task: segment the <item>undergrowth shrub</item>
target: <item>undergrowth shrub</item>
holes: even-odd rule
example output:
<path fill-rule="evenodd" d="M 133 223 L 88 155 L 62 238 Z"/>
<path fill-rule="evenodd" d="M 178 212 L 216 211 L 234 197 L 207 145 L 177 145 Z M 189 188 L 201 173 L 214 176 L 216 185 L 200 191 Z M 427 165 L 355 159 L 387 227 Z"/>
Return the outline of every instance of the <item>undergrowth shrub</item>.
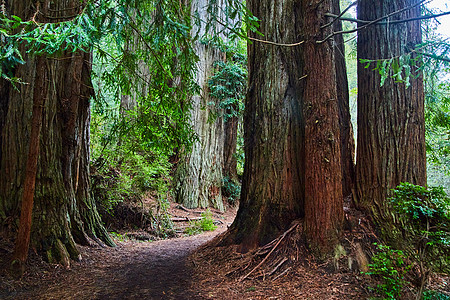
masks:
<path fill-rule="evenodd" d="M 407 245 L 404 250 L 410 260 L 415 263 L 418 269 L 417 279 L 418 285 L 418 300 L 422 295 L 430 274 L 434 270 L 443 270 L 448 271 L 450 260 L 450 199 L 447 195 L 442 187 L 431 187 L 427 188 L 409 183 L 401 183 L 393 192 L 391 199 L 393 211 L 403 232 L 403 236 Z"/>
<path fill-rule="evenodd" d="M 189 227 L 185 228 L 185 233 L 188 235 L 193 235 L 198 234 L 204 231 L 213 231 L 218 228 L 217 227 L 214 223 L 214 221 L 212 217 L 212 213 L 209 209 L 203 213 L 201 214 L 202 219 L 197 221 L 192 221 L 189 223 Z"/>
<path fill-rule="evenodd" d="M 381 296 L 381 299 L 398 299 L 401 294 L 402 288 L 407 282 L 405 276 L 411 267 L 406 261 L 406 257 L 402 250 L 395 250 L 387 246 L 375 243 L 378 252 L 372 257 L 372 261 L 369 265 L 369 270 L 366 274 L 370 275 L 381 281 L 375 288 L 372 288 L 377 294 Z"/>
<path fill-rule="evenodd" d="M 450 300 L 450 296 L 446 295 L 441 292 L 429 290 L 424 292 L 422 300 Z"/>
<path fill-rule="evenodd" d="M 115 224 L 126 224 L 130 222 L 135 226 L 142 228 L 149 226 L 153 233 L 159 236 L 169 235 L 173 230 L 173 225 L 167 212 L 169 207 L 167 199 L 169 191 L 170 174 L 171 166 L 168 158 L 168 154 L 155 148 L 147 149 L 142 141 L 132 137 L 122 138 L 108 136 L 102 131 L 104 124 L 94 115 L 91 125 L 92 137 L 91 150 L 93 159 L 91 163 L 91 188 L 92 194 L 96 201 L 99 212 L 104 220 Z M 144 207 L 144 200 L 147 196 L 153 198 L 157 203 L 151 207 Z M 108 143 L 108 138 L 113 139 Z M 123 222 L 118 220 L 124 218 Z"/>
<path fill-rule="evenodd" d="M 237 200 L 239 200 L 241 191 L 241 186 L 239 183 L 228 177 L 224 177 L 222 181 L 222 194 L 227 197 L 228 197 L 228 201 L 231 205 L 235 205 Z"/>

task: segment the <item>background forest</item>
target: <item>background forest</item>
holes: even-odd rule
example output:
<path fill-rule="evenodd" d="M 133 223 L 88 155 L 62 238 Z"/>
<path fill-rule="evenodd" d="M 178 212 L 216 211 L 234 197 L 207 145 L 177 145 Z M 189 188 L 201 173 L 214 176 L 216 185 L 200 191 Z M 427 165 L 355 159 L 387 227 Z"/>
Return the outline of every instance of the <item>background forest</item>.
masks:
<path fill-rule="evenodd" d="M 285 0 L 276 5 L 259 1 L 219 0 L 98 0 L 94 1 L 66 0 L 47 1 L 3 0 L 0 9 L 0 223 L 3 249 L 13 245 L 11 272 L 20 277 L 24 274 L 29 247 L 50 263 L 68 266 L 81 258 L 80 246 L 114 246 L 124 239 L 156 240 L 214 230 L 221 221 L 213 220 L 219 214 L 237 209 L 237 217 L 227 232 L 212 242 L 210 247 L 255 255 L 245 268 L 233 266 L 235 277 L 242 281 L 266 262 L 271 278 L 288 274 L 294 251 L 302 251 L 339 269 L 339 260 L 355 256 L 358 271 L 373 277 L 371 294 L 385 299 L 450 297 L 449 290 L 431 289 L 431 274 L 449 274 L 450 179 L 450 37 L 439 32 L 440 17 L 450 15 L 449 8 L 431 8 L 432 1 L 404 0 L 327 1 Z M 204 212 L 186 222 L 173 214 L 173 210 Z M 366 235 L 346 245 L 352 233 L 357 232 L 367 222 Z"/>

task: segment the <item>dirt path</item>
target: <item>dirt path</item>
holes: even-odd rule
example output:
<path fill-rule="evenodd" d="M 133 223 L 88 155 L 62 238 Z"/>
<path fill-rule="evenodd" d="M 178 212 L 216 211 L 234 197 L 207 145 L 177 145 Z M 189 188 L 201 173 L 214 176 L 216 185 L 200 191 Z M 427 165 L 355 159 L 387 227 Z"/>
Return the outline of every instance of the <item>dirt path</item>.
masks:
<path fill-rule="evenodd" d="M 0 299 L 202 299 L 191 291 L 191 276 L 193 266 L 188 264 L 186 260 L 189 253 L 226 229 L 221 228 L 213 232 L 204 233 L 200 235 L 153 242 L 142 242 L 130 241 L 120 242 L 117 248 L 92 248 L 86 247 L 82 248 L 83 258 L 81 262 L 73 264 L 71 270 L 57 270 L 51 273 L 48 278 L 40 278 L 40 283 L 23 287 L 14 291 L 0 291 Z"/>

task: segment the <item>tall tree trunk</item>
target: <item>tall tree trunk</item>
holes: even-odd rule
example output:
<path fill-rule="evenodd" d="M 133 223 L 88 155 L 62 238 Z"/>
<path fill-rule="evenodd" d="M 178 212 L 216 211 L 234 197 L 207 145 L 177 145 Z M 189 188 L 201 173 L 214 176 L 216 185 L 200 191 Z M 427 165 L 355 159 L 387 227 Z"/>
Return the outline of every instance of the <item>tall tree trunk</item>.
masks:
<path fill-rule="evenodd" d="M 234 116 L 234 115 L 224 120 L 225 126 L 224 132 L 225 136 L 224 138 L 223 175 L 225 177 L 227 177 L 234 182 L 238 182 L 237 169 L 237 160 L 236 156 L 237 140 L 237 136 L 239 121 L 239 116 Z M 236 112 L 239 110 L 235 107 L 234 110 Z"/>
<path fill-rule="evenodd" d="M 332 40 L 319 44 L 315 41 L 325 38 L 331 32 L 332 28 L 321 30 L 321 26 L 326 23 L 327 19 L 324 15 L 327 11 L 332 11 L 332 0 L 324 1 L 317 1 L 303 0 L 302 5 L 304 12 L 303 31 L 305 35 L 305 41 L 303 59 L 305 63 L 304 71 L 306 75 L 304 89 L 303 112 L 305 119 L 305 212 L 306 236 L 310 247 L 318 254 L 324 254 L 330 252 L 337 242 L 343 219 L 343 205 L 341 163 L 341 143 L 339 111 L 339 102 L 336 84 L 336 69 L 334 49 Z"/>
<path fill-rule="evenodd" d="M 197 78 L 197 82 L 202 89 L 201 95 L 193 96 L 190 112 L 191 118 L 191 124 L 198 138 L 194 143 L 192 149 L 183 154 L 177 167 L 175 178 L 175 182 L 176 201 L 190 208 L 203 207 L 212 207 L 222 210 L 224 209 L 221 192 L 222 178 L 222 170 L 224 135 L 224 129 L 223 118 L 217 114 L 215 105 L 218 100 L 211 98 L 208 94 L 207 81 L 212 74 L 213 69 L 212 66 L 215 60 L 220 59 L 219 50 L 198 43 L 195 48 L 199 58 Z"/>
<path fill-rule="evenodd" d="M 327 252 L 333 247 L 342 218 L 342 190 L 340 158 L 340 142 L 333 48 L 330 43 L 317 44 L 316 41 L 330 32 L 330 27 L 322 33 L 320 28 L 325 22 L 324 13 L 331 10 L 331 1 L 310 2 L 305 0 L 272 2 L 251 0 L 246 3 L 251 12 L 261 20 L 259 31 L 263 33 L 265 40 L 288 44 L 305 40 L 304 45 L 293 47 L 278 46 L 256 42 L 248 44 L 249 88 L 245 104 L 244 123 L 245 152 L 246 156 L 240 205 L 237 216 L 221 244 L 237 243 L 241 245 L 241 250 L 245 251 L 266 243 L 288 227 L 293 220 L 304 218 L 307 240 L 314 251 L 320 254 Z"/>
<path fill-rule="evenodd" d="M 408 89 L 404 83 L 396 83 L 393 78 L 388 78 L 380 88 L 380 74 L 372 68 L 366 68 L 361 62 L 358 66 L 358 136 L 356 176 L 358 202 L 360 206 L 370 212 L 376 224 L 380 225 L 383 235 L 390 240 L 395 234 L 392 229 L 392 217 L 387 198 L 391 189 L 395 187 L 402 182 L 408 182 L 420 185 L 426 185 L 426 162 L 424 124 L 424 96 L 423 79 L 421 75 L 416 78 L 411 77 L 411 84 Z M 358 59 L 387 59 L 400 56 L 413 46 L 421 43 L 421 32 L 420 21 L 373 26 L 358 32 Z M 358 18 L 364 20 L 373 20 L 390 13 L 410 6 L 417 2 L 410 0 L 366 0 L 359 2 L 358 11 Z M 420 16 L 420 7 L 417 6 L 397 15 L 389 20 L 414 18 Z"/>
<path fill-rule="evenodd" d="M 345 47 L 343 35 L 341 34 L 335 36 L 335 55 L 336 77 L 336 83 L 339 107 L 339 118 L 341 141 L 341 157 L 342 179 L 342 192 L 344 197 L 351 194 L 355 184 L 355 164 L 354 160 L 355 154 L 355 144 L 349 104 L 349 92 L 345 53 Z M 340 9 L 339 0 L 333 0 L 333 11 L 335 15 L 340 15 Z M 342 22 L 339 20 L 334 23 L 333 29 L 335 32 L 342 31 Z"/>
<path fill-rule="evenodd" d="M 208 79 L 213 73 L 213 63 L 224 58 L 220 50 L 211 45 L 206 45 L 197 40 L 194 48 L 199 59 L 197 66 L 197 83 L 201 89 L 201 94 L 193 97 L 190 112 L 192 126 L 198 138 L 191 149 L 183 154 L 177 167 L 175 178 L 175 185 L 176 201 L 189 208 L 202 207 L 214 207 L 220 210 L 224 210 L 221 191 L 222 181 L 222 172 L 224 145 L 224 119 L 218 111 L 218 100 L 209 96 Z M 202 20 L 209 20 L 207 9 L 210 0 L 192 0 L 191 5 L 191 13 L 198 16 Z M 199 27 L 193 26 L 193 35 L 198 34 L 201 38 L 206 32 L 205 25 L 201 23 Z M 225 10 L 226 1 L 220 0 L 216 5 Z M 214 26 L 223 26 L 216 23 Z"/>
<path fill-rule="evenodd" d="M 25 54 L 25 48 L 21 49 L 27 63 L 16 68 L 15 75 L 29 84 L 18 85 L 19 91 L 10 88 L 6 99 L 8 108 L 5 121 L 2 129 L 0 195 L 2 215 L 14 219 L 18 216 L 21 196 L 24 188 L 23 183 L 27 149 L 29 148 L 30 120 L 34 93 L 37 89 L 45 91 L 46 102 L 44 106 L 35 194 L 31 242 L 32 246 L 47 257 L 48 261 L 69 264 L 69 258 L 78 259 L 79 253 L 74 241 L 84 244 L 89 244 L 88 236 L 100 242 L 100 238 L 109 245 L 114 245 L 102 224 L 95 205 L 89 194 L 89 130 L 90 116 L 89 99 L 92 93 L 90 78 L 91 63 L 91 54 L 69 51 L 61 53 L 64 59 L 52 58 L 42 58 L 46 65 L 46 75 L 36 68 L 37 59 Z M 52 21 L 63 21 L 65 16 L 71 16 L 80 12 L 79 2 L 72 0 L 61 0 L 51 3 L 43 2 L 40 7 L 42 15 L 52 17 Z M 29 20 L 34 14 L 32 1 L 13 1 L 10 7 L 10 13 Z M 48 79 L 41 82 L 42 86 L 37 86 L 42 76 Z"/>
<path fill-rule="evenodd" d="M 245 161 L 239 209 L 235 220 L 223 242 L 241 244 L 241 251 L 246 251 L 269 241 L 285 230 L 293 220 L 304 217 L 304 123 L 302 111 L 302 86 L 299 79 L 304 75 L 300 47 L 280 47 L 263 43 L 253 42 L 248 44 L 249 87 L 245 101 L 244 122 L 244 141 Z M 300 1 L 281 1 L 274 5 L 269 1 L 254 1 L 247 1 L 247 8 L 261 21 L 259 30 L 266 40 L 282 43 L 291 43 L 302 38 L 300 25 L 302 21 L 301 16 Z M 256 37 L 254 33 L 249 33 L 252 37 Z"/>
<path fill-rule="evenodd" d="M 33 92 L 33 106 L 31 120 L 31 132 L 27 160 L 25 168 L 24 188 L 22 200 L 18 232 L 15 244 L 14 255 L 14 260 L 12 266 L 18 270 L 21 277 L 25 269 L 24 265 L 28 256 L 31 232 L 33 205 L 36 179 L 38 158 L 39 154 L 39 140 L 42 124 L 42 114 L 47 90 L 41 88 L 46 86 L 45 82 L 48 81 L 46 67 L 46 62 L 43 57 L 37 58 L 36 66 L 37 72 L 42 75 L 37 77 L 35 83 L 35 88 Z"/>
<path fill-rule="evenodd" d="M 138 107 L 139 99 L 148 95 L 148 83 L 150 75 L 150 71 L 147 65 L 143 60 L 139 58 L 137 62 L 136 74 L 134 74 L 135 79 L 130 87 L 130 90 L 125 93 L 121 94 L 120 108 L 120 112 L 123 117 L 126 117 L 129 112 L 134 110 Z M 140 49 L 145 49 L 146 45 L 143 45 L 141 38 L 136 32 L 132 32 L 134 33 L 130 39 L 125 42 L 125 52 L 134 54 L 138 56 Z M 130 7 L 128 9 L 133 12 L 131 14 L 135 20 L 136 16 L 141 13 L 138 8 Z M 144 31 L 146 26 L 150 26 L 147 21 L 142 24 L 138 24 L 141 26 L 141 30 Z"/>

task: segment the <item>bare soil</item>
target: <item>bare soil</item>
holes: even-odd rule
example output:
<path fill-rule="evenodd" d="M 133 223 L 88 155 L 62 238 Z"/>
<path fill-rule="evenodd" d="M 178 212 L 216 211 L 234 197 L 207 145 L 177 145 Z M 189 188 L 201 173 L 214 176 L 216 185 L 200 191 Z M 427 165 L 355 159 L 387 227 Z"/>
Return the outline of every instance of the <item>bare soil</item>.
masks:
<path fill-rule="evenodd" d="M 286 250 L 294 248 L 286 243 L 292 242 L 292 236 L 287 236 L 279 242 L 267 247 L 264 255 L 257 256 L 257 252 L 244 254 L 238 253 L 234 247 L 225 248 L 201 246 L 207 243 L 213 243 L 216 236 L 225 232 L 235 216 L 235 209 L 229 208 L 225 214 L 213 210 L 213 217 L 219 225 L 215 232 L 208 232 L 193 236 L 181 236 L 173 239 L 144 242 L 132 239 L 116 238 L 117 248 L 81 247 L 82 261 L 73 263 L 69 269 L 43 262 L 37 254 L 31 252 L 26 274 L 21 280 L 15 280 L 9 276 L 7 272 L 12 250 L 11 241 L 0 238 L 0 299 L 220 299 L 224 300 L 231 299 L 368 299 L 371 295 L 367 285 L 374 284 L 357 269 L 348 266 L 351 257 L 355 257 L 352 246 L 358 241 L 365 239 L 370 242 L 375 237 L 363 228 L 367 222 L 362 216 L 354 215 L 349 220 L 351 231 L 347 231 L 346 253 L 341 253 L 338 259 L 331 259 L 320 262 L 315 260 L 306 249 Z M 172 203 L 170 212 L 175 219 L 179 234 L 189 224 L 179 219 L 194 219 L 200 215 L 203 210 L 187 210 Z M 450 292 L 450 278 L 443 276 L 434 276 L 432 282 L 434 287 L 444 292 Z M 123 233 L 122 237 L 131 236 L 138 237 L 146 233 L 136 232 Z M 264 260 L 270 249 L 274 250 L 268 259 Z M 407 293 L 407 297 L 411 297 L 413 293 Z M 295 229 L 292 233 L 295 238 Z"/>
<path fill-rule="evenodd" d="M 207 232 L 193 236 L 183 236 L 171 239 L 146 242 L 126 238 L 130 236 L 136 237 L 149 236 L 144 231 L 126 232 L 116 238 L 117 247 L 113 248 L 96 246 L 90 247 L 80 247 L 83 259 L 79 262 L 73 262 L 70 269 L 65 269 L 59 265 L 53 265 L 43 262 L 37 254 L 31 252 L 26 272 L 21 280 L 14 280 L 7 272 L 12 253 L 13 246 L 10 241 L 3 238 L 0 242 L 0 299 L 203 299 L 203 297 L 197 297 L 193 291 L 192 277 L 194 272 L 194 265 L 187 261 L 187 257 L 194 250 L 211 239 L 219 233 L 224 232 L 234 219 L 235 213 L 235 208 L 229 208 L 225 214 L 213 209 L 213 217 L 219 227 L 213 232 Z M 199 217 L 204 210 L 187 210 L 172 203 L 170 211 L 174 218 L 183 218 L 187 220 L 174 222 L 179 233 L 189 225 L 188 221 Z"/>

